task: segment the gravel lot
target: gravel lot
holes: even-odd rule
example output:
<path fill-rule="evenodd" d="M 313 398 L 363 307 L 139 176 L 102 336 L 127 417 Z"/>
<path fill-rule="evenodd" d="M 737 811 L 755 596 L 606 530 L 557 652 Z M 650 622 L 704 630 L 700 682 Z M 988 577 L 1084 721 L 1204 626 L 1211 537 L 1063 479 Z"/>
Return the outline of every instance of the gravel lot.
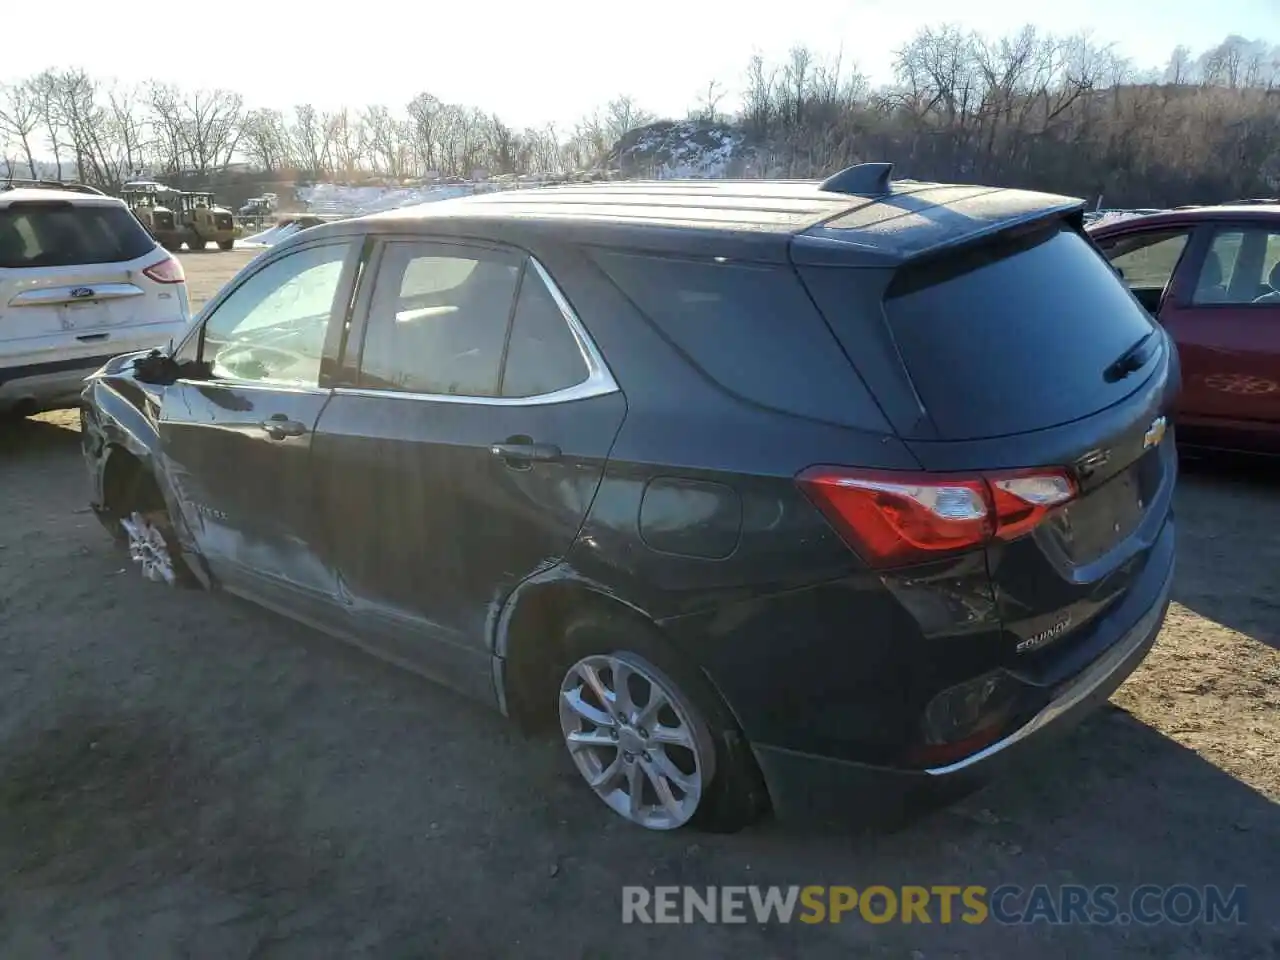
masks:
<path fill-rule="evenodd" d="M 434 686 L 227 597 L 167 591 L 130 575 L 88 509 L 74 414 L 57 413 L 0 428 L 0 855 L 0 957 L 148 958 L 509 957 L 1027 957 L 1280 958 L 1280 815 L 1280 488 L 1280 472 L 1238 466 L 1188 467 L 1179 497 L 1180 562 L 1174 611 L 1151 659 L 1102 712 L 1053 751 L 983 792 L 893 834 L 821 831 L 769 823 L 737 836 L 649 835 L 619 822 L 580 785 L 558 742 L 524 740 L 495 716 Z M 1251 909 L 1248 926 L 1103 926 L 825 925 L 623 927 L 619 920 L 622 884 L 831 884 L 1247 884 Z M 248 259 L 240 252 L 183 256 L 194 299 L 205 300 Z"/>

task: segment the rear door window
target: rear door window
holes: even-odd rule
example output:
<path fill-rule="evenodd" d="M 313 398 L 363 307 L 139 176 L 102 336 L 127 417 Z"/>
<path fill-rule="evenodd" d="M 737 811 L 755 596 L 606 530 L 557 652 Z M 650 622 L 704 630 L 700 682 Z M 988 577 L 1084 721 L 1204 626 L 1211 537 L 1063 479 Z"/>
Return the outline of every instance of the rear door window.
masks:
<path fill-rule="evenodd" d="M 944 261 L 899 270 L 887 288 L 883 306 L 886 320 L 913 384 L 943 440 L 990 438 L 1051 427 L 1093 414 L 1123 399 L 1147 378 L 1144 370 L 1110 382 L 1104 374 L 1115 361 L 1156 328 L 1102 255 L 1083 237 L 1065 226 L 994 247 L 963 253 Z M 824 311 L 839 329 L 843 305 L 834 293 L 840 288 L 829 276 L 814 287 Z M 849 284 L 857 281 L 857 270 L 847 270 Z"/>
<path fill-rule="evenodd" d="M 56 200 L 47 202 L 18 201 L 0 209 L 0 268 L 23 268 L 102 264 L 131 261 L 143 256 L 155 248 L 155 243 L 129 210 L 122 206 L 74 203 Z"/>
<path fill-rule="evenodd" d="M 1238 305 L 1280 302 L 1280 231 L 1265 227 L 1225 226 L 1216 229 L 1202 265 L 1193 297 L 1195 305 Z"/>
<path fill-rule="evenodd" d="M 574 386 L 587 379 L 589 372 L 586 361 L 561 309 L 537 270 L 527 263 L 520 284 L 503 370 L 500 394 L 505 397 L 522 398 L 545 396 Z"/>
<path fill-rule="evenodd" d="M 498 393 L 500 371 L 522 260 L 514 254 L 484 248 L 428 242 L 397 241 L 388 243 L 378 268 L 361 356 L 359 384 L 364 387 L 430 394 L 490 397 Z"/>

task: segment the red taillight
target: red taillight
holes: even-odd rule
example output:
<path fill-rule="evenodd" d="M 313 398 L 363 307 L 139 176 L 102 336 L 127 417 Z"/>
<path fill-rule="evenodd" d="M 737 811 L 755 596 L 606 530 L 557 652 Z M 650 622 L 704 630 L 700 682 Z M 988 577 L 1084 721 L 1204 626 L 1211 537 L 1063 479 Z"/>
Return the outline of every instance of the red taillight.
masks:
<path fill-rule="evenodd" d="M 796 481 L 853 548 L 874 567 L 885 567 L 913 563 L 982 546 L 994 538 L 1012 539 L 1031 531 L 1052 510 L 1073 498 L 1077 489 L 1068 472 L 1058 469 L 1021 470 L 962 477 L 857 470 L 824 466 L 807 469 Z"/>
<path fill-rule="evenodd" d="M 143 274 L 155 282 L 165 284 L 185 283 L 185 273 L 179 261 L 170 255 L 164 259 L 153 265 L 142 270 Z"/>

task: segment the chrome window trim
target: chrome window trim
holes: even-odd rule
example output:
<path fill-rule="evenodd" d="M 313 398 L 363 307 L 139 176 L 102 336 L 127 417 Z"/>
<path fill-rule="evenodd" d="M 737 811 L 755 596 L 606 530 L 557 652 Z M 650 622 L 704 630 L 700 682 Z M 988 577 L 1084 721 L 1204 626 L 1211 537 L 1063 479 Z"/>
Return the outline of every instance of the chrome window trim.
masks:
<path fill-rule="evenodd" d="M 547 405 L 577 401 L 619 392 L 619 388 L 602 355 L 559 288 L 537 259 L 529 255 L 528 262 L 551 295 L 577 344 L 588 371 L 587 376 L 576 384 L 548 393 L 525 397 L 478 396 L 461 394 L 442 394 L 372 388 L 338 386 L 333 388 L 334 394 L 367 397 L 511 407 Z"/>
<path fill-rule="evenodd" d="M 328 395 L 333 389 L 317 385 L 277 383 L 270 381 L 215 377 L 207 379 L 194 379 L 181 377 L 174 380 L 175 384 L 180 384 L 201 387 L 211 386 L 233 388 L 239 390 L 260 390 L 291 394 Z"/>

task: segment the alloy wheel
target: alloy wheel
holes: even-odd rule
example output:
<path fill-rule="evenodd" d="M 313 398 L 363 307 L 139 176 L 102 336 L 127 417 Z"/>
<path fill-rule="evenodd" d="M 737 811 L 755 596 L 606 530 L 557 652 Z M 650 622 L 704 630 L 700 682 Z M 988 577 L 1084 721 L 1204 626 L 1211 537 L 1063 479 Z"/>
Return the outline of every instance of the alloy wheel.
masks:
<path fill-rule="evenodd" d="M 559 713 L 564 739 L 577 768 L 594 792 L 618 814 L 647 829 L 671 830 L 689 823 L 714 775 L 715 748 L 705 724 L 671 679 L 637 656 L 627 653 L 587 656 L 570 667 L 560 688 Z"/>
<path fill-rule="evenodd" d="M 163 531 L 144 514 L 137 510 L 120 521 L 126 534 L 131 560 L 139 567 L 144 579 L 175 585 L 176 573 L 171 553 Z"/>

